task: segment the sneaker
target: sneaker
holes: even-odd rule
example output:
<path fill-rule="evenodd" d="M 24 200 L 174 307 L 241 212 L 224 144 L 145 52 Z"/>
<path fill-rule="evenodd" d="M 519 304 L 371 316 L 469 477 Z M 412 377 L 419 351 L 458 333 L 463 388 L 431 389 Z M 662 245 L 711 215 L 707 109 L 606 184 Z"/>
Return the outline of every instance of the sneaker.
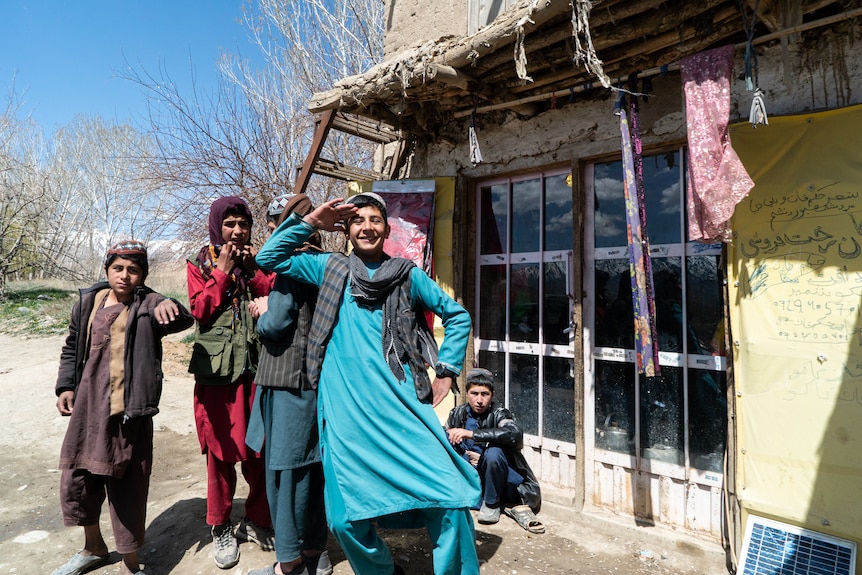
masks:
<path fill-rule="evenodd" d="M 272 527 L 262 527 L 243 517 L 236 531 L 236 537 L 238 540 L 251 542 L 256 544 L 264 551 L 272 551 L 275 549 L 274 540 L 274 532 Z"/>
<path fill-rule="evenodd" d="M 327 550 L 325 550 L 318 556 L 314 557 L 310 557 L 303 555 L 303 561 L 308 571 L 309 575 L 332 575 L 334 569 Z"/>
<path fill-rule="evenodd" d="M 483 501 L 478 513 L 477 519 L 480 524 L 494 524 L 498 522 L 500 518 L 501 512 L 499 507 L 492 508 L 487 506 L 487 504 Z"/>
<path fill-rule="evenodd" d="M 216 565 L 221 569 L 228 569 L 236 565 L 239 561 L 240 553 L 236 538 L 234 536 L 232 526 L 230 522 L 221 525 L 212 527 L 213 546 L 213 555 Z"/>

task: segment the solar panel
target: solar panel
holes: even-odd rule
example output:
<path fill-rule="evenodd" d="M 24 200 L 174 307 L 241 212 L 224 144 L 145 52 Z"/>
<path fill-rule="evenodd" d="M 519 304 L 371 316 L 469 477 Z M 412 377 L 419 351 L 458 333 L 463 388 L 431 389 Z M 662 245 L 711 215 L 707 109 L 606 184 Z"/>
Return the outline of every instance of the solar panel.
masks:
<path fill-rule="evenodd" d="M 856 543 L 854 542 L 760 517 L 749 515 L 742 551 L 739 575 L 855 575 Z"/>

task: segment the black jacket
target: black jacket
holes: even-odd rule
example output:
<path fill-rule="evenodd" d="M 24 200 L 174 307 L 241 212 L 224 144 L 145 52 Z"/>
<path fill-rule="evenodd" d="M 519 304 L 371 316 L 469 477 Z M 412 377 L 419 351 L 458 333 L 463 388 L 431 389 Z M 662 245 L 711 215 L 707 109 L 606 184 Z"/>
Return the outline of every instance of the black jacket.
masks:
<path fill-rule="evenodd" d="M 181 331 L 193 325 L 194 319 L 185 307 L 176 302 L 180 310 L 178 317 L 168 325 L 159 324 L 153 313 L 156 306 L 166 297 L 145 286 L 139 286 L 135 291 L 125 332 L 124 359 L 124 391 L 125 419 L 156 415 L 162 388 L 162 349 L 161 338 L 166 334 Z M 108 282 L 102 282 L 80 291 L 80 297 L 73 308 L 67 338 L 61 352 L 59 371 L 55 392 L 58 396 L 65 391 L 76 391 L 81 379 L 87 356 L 88 324 L 98 291 L 109 288 Z"/>
<path fill-rule="evenodd" d="M 523 432 L 508 409 L 493 402 L 488 410 L 477 418 L 479 428 L 473 432 L 473 441 L 484 446 L 495 446 L 504 450 L 510 466 L 518 472 L 525 479 L 517 489 L 522 499 L 521 503 L 529 505 L 534 513 L 539 513 L 541 506 L 541 493 L 538 481 L 528 464 L 522 452 L 523 442 Z M 468 415 L 469 405 L 465 403 L 452 409 L 447 420 L 446 429 L 457 428 L 465 428 Z"/>

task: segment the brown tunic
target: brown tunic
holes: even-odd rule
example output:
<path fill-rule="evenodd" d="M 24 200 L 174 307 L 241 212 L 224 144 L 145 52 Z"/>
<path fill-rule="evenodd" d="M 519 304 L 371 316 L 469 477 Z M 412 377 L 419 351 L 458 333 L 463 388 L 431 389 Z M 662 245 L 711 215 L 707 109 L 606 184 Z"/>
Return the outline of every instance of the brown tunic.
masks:
<path fill-rule="evenodd" d="M 131 460 L 135 443 L 150 418 L 134 418 L 123 424 L 123 414 L 112 415 L 111 356 L 111 326 L 124 310 L 124 304 L 118 304 L 100 308 L 94 313 L 90 328 L 90 347 L 80 384 L 76 391 L 74 406 L 60 454 L 60 469 L 85 469 L 93 474 L 122 478 Z"/>

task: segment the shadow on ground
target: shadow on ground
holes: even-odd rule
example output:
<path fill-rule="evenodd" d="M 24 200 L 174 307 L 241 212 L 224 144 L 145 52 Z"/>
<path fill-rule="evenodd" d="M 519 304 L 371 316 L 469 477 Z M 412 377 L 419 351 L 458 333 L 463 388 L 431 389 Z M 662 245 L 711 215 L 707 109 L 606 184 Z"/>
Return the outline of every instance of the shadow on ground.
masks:
<path fill-rule="evenodd" d="M 204 520 L 206 513 L 206 499 L 197 497 L 178 501 L 151 519 L 147 529 L 144 551 L 141 555 L 141 561 L 147 566 L 147 570 L 152 573 L 171 573 L 189 553 L 196 554 L 212 543 L 210 531 Z"/>

